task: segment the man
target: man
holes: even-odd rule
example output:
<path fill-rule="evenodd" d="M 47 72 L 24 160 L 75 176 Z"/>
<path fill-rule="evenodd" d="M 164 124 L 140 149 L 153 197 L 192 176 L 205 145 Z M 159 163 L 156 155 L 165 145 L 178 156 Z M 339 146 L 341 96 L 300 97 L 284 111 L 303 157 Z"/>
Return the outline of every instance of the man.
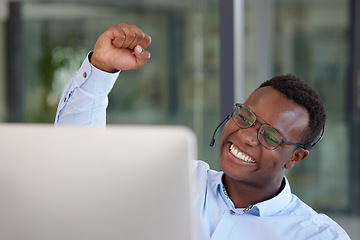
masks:
<path fill-rule="evenodd" d="M 194 168 L 197 176 L 195 205 L 200 222 L 199 230 L 201 239 L 350 239 L 345 231 L 327 216 L 317 213 L 291 193 L 289 183 L 284 175 L 286 169 L 290 169 L 307 157 L 317 136 L 322 132 L 325 124 L 325 113 L 320 98 L 309 86 L 294 76 L 287 75 L 274 78 L 264 83 L 248 97 L 244 104 L 237 104 L 234 111 L 222 122 L 226 122 L 219 141 L 220 153 L 219 161 L 222 172 L 210 170 L 208 165 L 202 161 L 194 161 Z M 136 69 L 141 67 L 150 59 L 150 54 L 146 49 L 151 42 L 151 38 L 134 25 L 122 24 L 113 26 L 101 35 L 97 41 L 93 52 L 86 58 L 79 71 L 75 74 L 65 90 L 59 104 L 55 124 L 65 124 L 95 126 L 105 126 L 106 120 L 107 95 L 111 90 L 120 70 Z"/>

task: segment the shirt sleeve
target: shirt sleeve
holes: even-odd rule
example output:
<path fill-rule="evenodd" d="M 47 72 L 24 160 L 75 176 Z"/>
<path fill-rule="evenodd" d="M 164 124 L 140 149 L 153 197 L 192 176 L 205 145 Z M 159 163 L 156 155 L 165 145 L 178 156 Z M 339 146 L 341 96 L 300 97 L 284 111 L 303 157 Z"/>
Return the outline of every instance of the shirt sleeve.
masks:
<path fill-rule="evenodd" d="M 90 63 L 89 59 L 93 53 L 91 51 L 83 62 L 78 72 L 75 73 L 66 87 L 59 102 L 55 119 L 55 125 L 72 125 L 96 127 L 105 127 L 106 123 L 106 109 L 108 105 L 108 95 L 115 83 L 120 71 L 113 73 L 109 73 L 99 70 Z"/>

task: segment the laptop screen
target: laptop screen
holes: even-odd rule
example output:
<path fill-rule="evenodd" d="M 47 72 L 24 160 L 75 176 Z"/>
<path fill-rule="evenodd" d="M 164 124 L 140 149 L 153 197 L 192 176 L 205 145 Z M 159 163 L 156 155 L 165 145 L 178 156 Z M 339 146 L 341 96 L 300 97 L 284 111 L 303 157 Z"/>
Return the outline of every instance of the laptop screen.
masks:
<path fill-rule="evenodd" d="M 18 240 L 109 239 L 138 239 L 177 240 L 192 239 L 193 233 L 191 205 L 191 178 L 189 168 L 189 160 L 196 159 L 196 139 L 191 131 L 183 127 L 156 126 L 111 126 L 106 129 L 97 129 L 66 127 L 55 127 L 48 125 L 33 125 L 5 124 L 0 126 L 0 146 L 1 150 L 0 167 L 0 239 Z"/>

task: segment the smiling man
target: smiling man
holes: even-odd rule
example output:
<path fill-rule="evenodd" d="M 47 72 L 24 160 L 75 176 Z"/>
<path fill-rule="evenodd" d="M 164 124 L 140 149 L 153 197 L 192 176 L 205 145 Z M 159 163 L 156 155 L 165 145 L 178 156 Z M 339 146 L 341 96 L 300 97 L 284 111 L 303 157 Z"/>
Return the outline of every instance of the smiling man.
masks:
<path fill-rule="evenodd" d="M 292 75 L 285 75 L 275 77 L 265 82 L 248 97 L 244 104 L 237 103 L 234 110 L 218 127 L 227 122 L 220 137 L 219 146 L 220 152 L 219 161 L 222 172 L 209 170 L 209 166 L 201 161 L 197 161 L 197 172 L 200 196 L 197 205 L 201 209 L 202 225 L 201 229 L 209 230 L 204 239 L 220 239 L 225 234 L 227 239 L 349 239 L 345 231 L 328 217 L 316 212 L 291 193 L 290 186 L 285 176 L 285 170 L 290 169 L 303 160 L 309 155 L 309 150 L 315 146 L 323 134 L 326 117 L 323 105 L 317 93 L 303 81 Z"/>
<path fill-rule="evenodd" d="M 326 117 L 322 103 L 317 93 L 301 80 L 292 75 L 276 76 L 265 82 L 249 96 L 243 104 L 236 104 L 235 109 L 221 124 L 225 123 L 219 142 L 220 153 L 219 160 L 221 172 L 209 169 L 209 165 L 202 161 L 193 161 L 197 179 L 194 184 L 196 188 L 196 200 L 195 205 L 199 222 L 199 239 L 211 239 L 215 240 L 236 239 L 350 239 L 344 230 L 327 216 L 316 212 L 291 193 L 290 186 L 285 176 L 285 171 L 293 167 L 307 157 L 311 148 L 315 146 L 317 137 L 322 135 Z M 83 63 L 80 69 L 73 77 L 66 88 L 59 103 L 55 125 L 67 124 L 105 127 L 106 123 L 107 96 L 116 80 L 120 70 L 136 69 L 141 67 L 150 59 L 150 53 L 145 50 L 150 44 L 151 38 L 135 26 L 122 23 L 113 26 L 101 35 L 95 45 L 94 51 L 90 53 Z"/>
<path fill-rule="evenodd" d="M 309 155 L 308 147 L 304 146 L 309 130 L 309 112 L 315 103 L 318 103 L 316 115 L 318 124 L 315 135 L 309 137 L 313 140 L 325 125 L 325 113 L 319 97 L 308 86 L 295 76 L 288 75 L 275 77 L 261 86 L 261 87 L 251 94 L 244 104 L 237 104 L 230 120 L 226 125 L 222 133 L 220 141 L 220 168 L 224 171 L 223 182 L 229 195 L 236 207 L 246 207 L 258 202 L 271 198 L 278 194 L 284 179 L 285 170 L 291 168 Z M 306 99 L 308 104 L 303 106 L 297 103 L 275 88 L 277 83 L 282 85 L 286 91 L 293 88 L 300 90 L 304 89 L 313 94 L 307 96 L 312 99 Z M 305 98 L 300 96 L 301 90 L 294 93 L 299 98 Z M 248 196 L 244 197 L 242 192 L 249 192 Z"/>

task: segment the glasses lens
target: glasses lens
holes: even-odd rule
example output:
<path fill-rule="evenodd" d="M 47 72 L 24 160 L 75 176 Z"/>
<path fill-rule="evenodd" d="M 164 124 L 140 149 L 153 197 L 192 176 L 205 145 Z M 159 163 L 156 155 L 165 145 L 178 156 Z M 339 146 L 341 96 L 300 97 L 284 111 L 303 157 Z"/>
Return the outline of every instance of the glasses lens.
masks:
<path fill-rule="evenodd" d="M 268 125 L 262 125 L 258 133 L 258 138 L 261 144 L 268 148 L 269 149 L 273 149 L 277 147 L 277 146 L 281 144 L 282 138 L 278 131 L 272 127 Z"/>
<path fill-rule="evenodd" d="M 243 105 L 237 105 L 232 115 L 232 117 L 237 124 L 242 128 L 248 128 L 255 124 L 256 119 L 256 116 L 250 109 Z"/>

